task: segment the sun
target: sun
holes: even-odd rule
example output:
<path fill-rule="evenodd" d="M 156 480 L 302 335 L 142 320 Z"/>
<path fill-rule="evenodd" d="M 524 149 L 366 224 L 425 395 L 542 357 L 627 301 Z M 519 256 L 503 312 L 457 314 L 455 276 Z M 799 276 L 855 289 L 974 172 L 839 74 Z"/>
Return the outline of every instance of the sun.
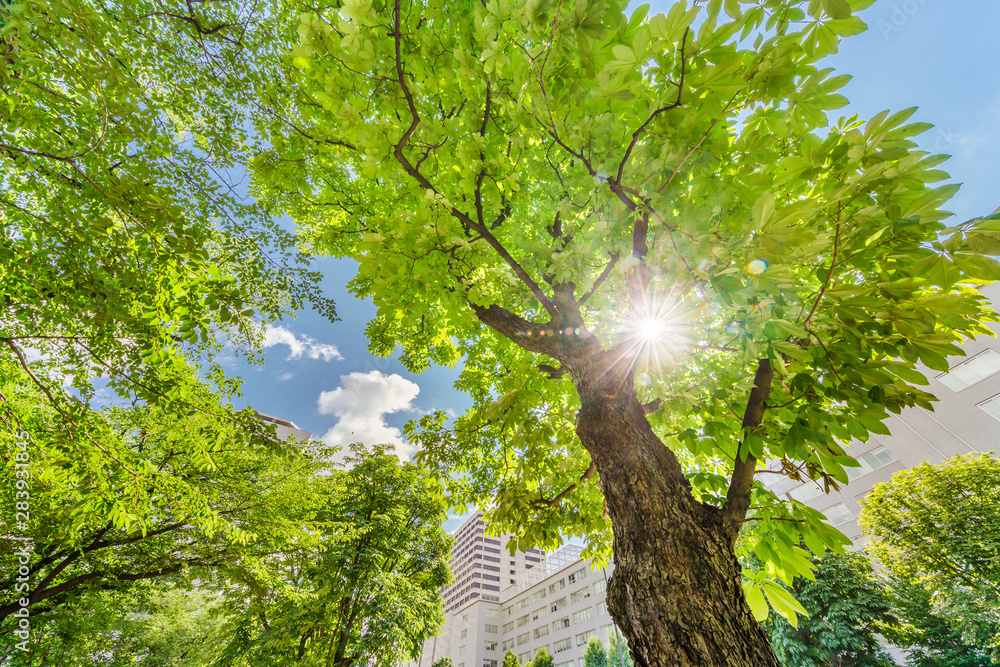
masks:
<path fill-rule="evenodd" d="M 656 317 L 649 317 L 641 320 L 636 327 L 638 336 L 648 343 L 654 343 L 660 339 L 666 333 L 667 325 L 663 319 Z"/>

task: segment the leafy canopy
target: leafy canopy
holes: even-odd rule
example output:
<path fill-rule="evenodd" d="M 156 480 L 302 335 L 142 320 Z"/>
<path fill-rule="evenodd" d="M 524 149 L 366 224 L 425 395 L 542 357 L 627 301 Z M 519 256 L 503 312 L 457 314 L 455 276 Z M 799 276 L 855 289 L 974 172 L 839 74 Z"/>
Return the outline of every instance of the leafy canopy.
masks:
<path fill-rule="evenodd" d="M 868 559 L 857 553 L 850 552 L 842 556 L 829 553 L 819 562 L 813 581 L 798 577 L 791 588 L 795 596 L 809 614 L 794 626 L 780 617 L 769 622 L 772 645 L 781 663 L 801 667 L 824 667 L 832 664 L 855 667 L 889 667 L 895 664 L 882 646 L 877 635 L 895 624 L 888 597 L 881 582 L 876 578 Z"/>
<path fill-rule="evenodd" d="M 233 584 L 228 599 L 234 621 L 219 666 L 248 667 L 255 665 L 327 665 L 396 664 L 417 658 L 426 638 L 438 633 L 445 619 L 440 589 L 451 581 L 449 566 L 451 539 L 442 528 L 447 512 L 440 486 L 415 464 L 401 463 L 389 447 L 379 445 L 369 452 L 357 444 L 347 462 L 353 468 L 333 474 L 326 501 L 319 506 L 309 526 L 309 538 L 299 540 L 277 561 L 265 553 L 231 573 Z"/>
<path fill-rule="evenodd" d="M 1000 658 L 1000 562 L 997 558 L 1000 547 L 1000 461 L 989 454 L 976 453 L 951 458 L 938 465 L 927 463 L 896 473 L 889 482 L 877 484 L 863 500 L 859 523 L 867 535 L 874 538 L 867 548 L 873 557 L 894 576 L 926 589 L 937 612 L 950 620 L 968 645 Z"/>
<path fill-rule="evenodd" d="M 772 495 L 756 479 L 760 461 L 776 461 L 774 472 L 835 487 L 847 483 L 845 443 L 888 431 L 883 420 L 906 407 L 933 405 L 917 363 L 945 371 L 961 337 L 988 333 L 982 322 L 993 317 L 975 286 L 1000 277 L 997 249 L 1000 215 L 946 227 L 944 204 L 958 190 L 939 167 L 946 157 L 918 150 L 915 139 L 931 125 L 912 121 L 915 108 L 865 119 L 832 115 L 848 101 L 838 92 L 849 79 L 817 64 L 841 38 L 866 28 L 854 14 L 870 0 L 675 3 L 666 14 L 650 16 L 645 5 L 626 15 L 623 2 L 350 0 L 336 6 L 287 5 L 301 16 L 283 113 L 295 123 L 261 123 L 272 144 L 253 165 L 256 191 L 269 205 L 293 215 L 310 252 L 357 259 L 360 268 L 350 288 L 379 307 L 367 330 L 372 351 L 386 356 L 398 348 L 408 369 L 465 362 L 458 386 L 474 399 L 473 409 L 453 422 L 436 413 L 406 430 L 448 485 L 453 504 L 491 502 L 494 526 L 520 534 L 513 546 L 554 546 L 567 534 L 588 539 L 589 555 L 607 556 L 611 533 L 596 469 L 576 433 L 578 367 L 598 349 L 643 401 L 656 435 L 682 460 L 695 499 L 723 508 L 743 530 L 741 547 L 766 563 L 760 574 L 747 573 L 746 592 L 758 616 L 772 608 L 791 618 L 801 608 L 779 584 L 812 573 L 809 549 L 818 556 L 847 542 L 817 511 Z M 757 424 L 748 430 L 742 417 L 757 373 L 765 368 L 775 378 Z"/>
<path fill-rule="evenodd" d="M 56 412 L 50 426 L 30 432 L 36 476 L 73 494 L 79 488 L 117 508 L 111 515 L 142 522 L 134 507 L 146 496 L 176 488 L 167 475 L 121 440 L 94 409 L 109 403 L 153 406 L 173 415 L 190 439 L 177 442 L 196 460 L 204 461 L 225 437 L 213 424 L 238 424 L 262 441 L 274 439 L 252 413 L 236 414 L 225 395 L 239 390 L 239 382 L 226 377 L 214 357 L 224 342 L 257 347 L 264 324 L 311 301 L 327 316 L 334 317 L 333 305 L 319 295 L 305 259 L 295 252 L 293 236 L 228 180 L 247 159 L 251 138 L 244 126 L 256 94 L 270 77 L 267 57 L 271 33 L 261 28 L 267 7 L 245 3 L 194 3 L 169 8 L 154 0 L 97 3 L 89 0 L 63 0 L 51 3 L 0 3 L 0 297 L 0 359 L 6 376 L 17 371 Z M 194 414 L 202 423 L 193 434 L 189 418 Z M 246 56 L 249 48 L 259 55 L 253 66 Z"/>

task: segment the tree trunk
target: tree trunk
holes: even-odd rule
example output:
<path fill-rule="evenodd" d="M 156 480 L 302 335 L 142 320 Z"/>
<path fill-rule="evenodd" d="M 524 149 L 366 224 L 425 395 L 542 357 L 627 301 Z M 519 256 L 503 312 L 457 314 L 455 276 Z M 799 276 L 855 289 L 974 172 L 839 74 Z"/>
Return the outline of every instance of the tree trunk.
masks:
<path fill-rule="evenodd" d="M 741 569 L 733 551 L 733 528 L 720 509 L 695 501 L 677 459 L 652 431 L 636 394 L 630 372 L 616 372 L 603 353 L 571 371 L 582 402 L 576 431 L 596 464 L 613 527 L 615 569 L 607 594 L 609 612 L 627 639 L 637 667 L 675 667 L 758 666 L 779 667 L 766 632 L 754 618 L 741 589 Z"/>

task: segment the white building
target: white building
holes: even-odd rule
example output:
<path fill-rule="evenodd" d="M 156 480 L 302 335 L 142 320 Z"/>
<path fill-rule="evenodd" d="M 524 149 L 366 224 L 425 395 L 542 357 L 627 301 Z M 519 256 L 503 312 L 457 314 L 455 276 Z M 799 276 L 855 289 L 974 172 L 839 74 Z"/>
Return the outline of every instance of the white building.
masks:
<path fill-rule="evenodd" d="M 553 657 L 556 667 L 582 667 L 585 646 L 591 636 L 598 636 L 606 643 L 614 627 L 605 605 L 605 589 L 611 572 L 594 571 L 577 546 L 568 546 L 551 555 L 535 549 L 510 555 L 507 544 L 511 536 L 487 537 L 482 514 L 477 512 L 452 534 L 456 540 L 452 550 L 451 565 L 455 582 L 444 590 L 446 622 L 441 634 L 426 641 L 418 661 L 406 663 L 406 667 L 429 667 L 436 660 L 449 656 L 457 667 L 499 667 L 508 649 L 517 654 L 521 664 L 528 662 L 544 646 Z"/>
<path fill-rule="evenodd" d="M 894 473 L 925 462 L 936 463 L 953 456 L 973 452 L 1000 452 L 1000 339 L 981 337 L 961 345 L 967 356 L 950 358 L 951 368 L 946 374 L 923 367 L 918 368 L 930 381 L 930 387 L 923 387 L 939 398 L 933 412 L 917 407 L 907 409 L 885 421 L 892 436 L 873 435 L 866 444 L 856 440 L 846 451 L 863 465 L 859 468 L 849 468 L 850 483 L 839 491 L 826 495 L 815 481 L 808 481 L 803 484 L 786 478 L 768 487 L 774 491 L 800 501 L 823 512 L 831 523 L 853 540 L 859 548 L 865 540 L 856 519 L 860 510 L 859 502 L 877 483 L 889 480 Z M 1000 282 L 981 287 L 981 292 L 990 299 L 994 310 L 1000 309 Z M 1000 324 L 989 323 L 994 334 L 1000 334 Z"/>
<path fill-rule="evenodd" d="M 257 415 L 262 421 L 276 426 L 276 432 L 278 439 L 283 441 L 287 440 L 289 436 L 294 436 L 299 443 L 306 442 L 312 438 L 312 433 L 301 429 L 291 421 L 258 412 Z"/>

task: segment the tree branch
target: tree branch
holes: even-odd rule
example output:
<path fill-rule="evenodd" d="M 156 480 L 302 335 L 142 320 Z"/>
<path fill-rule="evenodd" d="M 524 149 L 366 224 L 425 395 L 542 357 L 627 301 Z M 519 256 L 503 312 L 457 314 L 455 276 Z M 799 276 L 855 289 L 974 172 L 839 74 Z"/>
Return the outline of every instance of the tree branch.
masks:
<path fill-rule="evenodd" d="M 757 458 L 747 450 L 742 458 L 741 451 L 747 437 L 755 432 L 762 422 L 766 407 L 766 400 L 770 394 L 773 380 L 773 369 L 769 359 L 760 359 L 754 379 L 754 387 L 751 391 L 742 422 L 744 437 L 737 450 L 734 465 L 734 470 L 726 496 L 725 515 L 732 527 L 731 539 L 735 542 L 750 505 L 750 491 L 753 484 Z"/>
<path fill-rule="evenodd" d="M 587 470 L 579 477 L 578 481 L 573 483 L 551 499 L 537 499 L 530 501 L 530 505 L 535 509 L 541 509 L 554 506 L 560 502 L 577 488 L 578 485 L 591 478 L 596 474 L 596 463 L 592 460 Z"/>

